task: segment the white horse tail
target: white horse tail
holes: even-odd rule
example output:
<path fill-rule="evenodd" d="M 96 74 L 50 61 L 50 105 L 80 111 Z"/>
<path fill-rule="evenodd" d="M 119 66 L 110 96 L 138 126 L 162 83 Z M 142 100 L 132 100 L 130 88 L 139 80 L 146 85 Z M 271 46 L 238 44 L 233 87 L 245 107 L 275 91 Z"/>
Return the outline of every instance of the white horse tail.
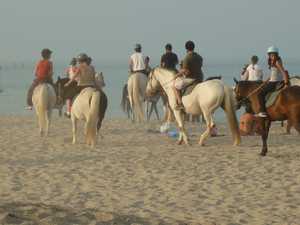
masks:
<path fill-rule="evenodd" d="M 87 118 L 86 127 L 86 138 L 87 144 L 92 146 L 93 147 L 95 146 L 96 142 L 96 135 L 97 125 L 99 114 L 100 93 L 99 91 L 94 91 L 91 97 L 90 102 L 90 108 L 89 113 Z"/>
<path fill-rule="evenodd" d="M 223 104 L 223 108 L 226 114 L 227 118 L 230 128 L 234 141 L 234 144 L 235 146 L 240 144 L 241 140 L 238 122 L 236 115 L 235 106 L 235 101 L 232 89 L 226 86 L 224 86 L 225 98 L 224 96 Z"/>
<path fill-rule="evenodd" d="M 139 77 L 135 75 L 132 75 L 131 84 L 131 86 L 129 81 L 128 85 L 128 91 L 129 97 L 131 104 L 132 109 L 134 113 L 135 118 L 140 122 L 144 120 L 144 114 L 142 105 L 142 101 L 140 98 L 140 91 L 141 93 L 139 82 Z"/>
<path fill-rule="evenodd" d="M 48 128 L 49 123 L 48 112 L 48 104 L 49 106 L 48 97 L 48 89 L 46 85 L 42 85 L 42 86 L 40 89 L 40 93 L 38 93 L 36 94 L 40 96 L 35 96 L 37 97 L 36 111 L 37 112 L 40 129 L 40 134 L 42 137 L 45 133 L 47 136 L 49 127 Z"/>

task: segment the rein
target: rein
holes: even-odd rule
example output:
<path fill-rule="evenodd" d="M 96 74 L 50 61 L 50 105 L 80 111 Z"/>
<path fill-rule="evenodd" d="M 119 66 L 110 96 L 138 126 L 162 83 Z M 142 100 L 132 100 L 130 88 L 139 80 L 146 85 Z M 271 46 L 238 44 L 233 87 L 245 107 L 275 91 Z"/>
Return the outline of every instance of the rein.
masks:
<path fill-rule="evenodd" d="M 238 101 L 238 105 L 239 104 L 246 100 L 254 94 L 265 86 L 268 82 L 264 81 L 266 82 L 264 82 L 258 87 L 251 92 L 245 97 L 244 97 L 240 100 Z"/>

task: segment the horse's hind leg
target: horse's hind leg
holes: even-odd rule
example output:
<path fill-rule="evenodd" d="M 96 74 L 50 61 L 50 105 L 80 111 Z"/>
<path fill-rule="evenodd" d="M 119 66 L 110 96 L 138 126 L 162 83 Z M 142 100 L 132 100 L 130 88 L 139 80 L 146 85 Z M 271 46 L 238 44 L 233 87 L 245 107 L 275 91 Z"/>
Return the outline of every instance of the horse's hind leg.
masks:
<path fill-rule="evenodd" d="M 153 107 L 157 118 L 157 120 L 161 120 L 160 119 L 157 107 L 157 103 L 154 103 L 150 106 Z"/>
<path fill-rule="evenodd" d="M 72 143 L 75 144 L 76 144 L 77 140 L 76 136 L 77 130 L 77 120 L 74 115 L 71 115 L 72 127 L 72 132 L 73 138 Z"/>
<path fill-rule="evenodd" d="M 210 112 L 203 112 L 203 116 L 206 122 L 206 126 L 207 126 L 206 130 L 201 135 L 199 140 L 199 144 L 202 146 L 204 146 L 204 142 L 208 137 L 210 134 L 211 129 L 213 128 L 214 124 L 212 116 L 212 113 Z"/>

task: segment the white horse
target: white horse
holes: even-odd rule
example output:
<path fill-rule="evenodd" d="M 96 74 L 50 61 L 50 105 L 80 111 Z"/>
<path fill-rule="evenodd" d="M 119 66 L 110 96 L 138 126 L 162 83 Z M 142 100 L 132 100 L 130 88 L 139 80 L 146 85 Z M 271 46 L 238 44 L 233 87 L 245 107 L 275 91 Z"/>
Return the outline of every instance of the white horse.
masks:
<path fill-rule="evenodd" d="M 47 136 L 49 132 L 49 130 L 51 119 L 52 110 L 54 107 L 56 103 L 56 95 L 55 91 L 51 85 L 50 84 L 42 83 L 44 84 L 40 84 L 34 89 L 32 99 L 33 105 L 35 109 L 38 119 L 40 134 L 42 137 L 43 135 Z"/>
<path fill-rule="evenodd" d="M 99 118 L 100 92 L 93 88 L 88 87 L 88 88 L 83 89 L 79 95 L 76 98 L 73 103 L 71 111 L 72 128 L 73 138 L 73 143 L 74 145 L 77 141 L 76 135 L 77 131 L 77 121 L 81 119 L 86 121 L 85 128 L 86 139 L 86 143 L 92 147 L 94 147 L 96 144 L 97 125 Z"/>
<path fill-rule="evenodd" d="M 128 96 L 133 116 L 132 120 L 134 121 L 141 122 L 145 120 L 144 111 L 143 112 L 144 107 L 143 105 L 145 101 L 146 97 L 145 93 L 148 79 L 146 75 L 142 73 L 138 72 L 130 75 L 128 79 L 127 86 L 128 84 Z"/>
<path fill-rule="evenodd" d="M 196 86 L 191 93 L 182 97 L 182 99 L 186 112 L 193 115 L 199 115 L 203 114 L 207 127 L 205 131 L 200 137 L 199 144 L 204 146 L 204 141 L 209 135 L 212 128 L 214 127 L 213 114 L 217 108 L 221 107 L 225 110 L 234 141 L 234 145 L 240 145 L 240 135 L 235 110 L 235 101 L 232 89 L 219 80 L 210 80 L 201 83 Z M 175 73 L 161 68 L 157 68 L 150 73 L 146 91 L 148 96 L 154 93 L 161 87 L 163 88 L 168 97 L 170 107 L 173 112 L 179 128 L 179 136 L 178 143 L 181 144 L 183 143 L 188 144 L 188 137 L 184 125 L 183 113 L 176 109 L 176 98 L 173 89 L 173 84 L 175 77 Z"/>

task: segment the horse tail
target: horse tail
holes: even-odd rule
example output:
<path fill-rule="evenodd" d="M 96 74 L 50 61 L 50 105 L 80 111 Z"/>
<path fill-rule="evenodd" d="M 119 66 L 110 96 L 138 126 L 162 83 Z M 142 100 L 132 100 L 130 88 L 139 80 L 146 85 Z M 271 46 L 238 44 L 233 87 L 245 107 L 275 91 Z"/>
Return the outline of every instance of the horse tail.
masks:
<path fill-rule="evenodd" d="M 223 104 L 223 108 L 226 114 L 227 118 L 230 128 L 234 141 L 234 145 L 239 145 L 241 141 L 240 133 L 239 129 L 238 122 L 236 115 L 235 108 L 235 99 L 233 94 L 233 90 L 227 86 L 224 86 L 225 98 L 224 96 Z"/>
<path fill-rule="evenodd" d="M 49 121 L 48 115 L 48 111 L 47 113 L 48 107 L 48 94 L 47 87 L 48 86 L 44 85 L 40 88 L 40 93 L 38 93 L 36 105 L 36 110 L 37 112 L 40 129 L 40 134 L 42 137 L 45 131 L 47 136 L 48 128 L 48 119 Z"/>
<path fill-rule="evenodd" d="M 90 145 L 94 146 L 96 143 L 96 131 L 97 123 L 99 112 L 100 94 L 100 92 L 98 91 L 94 91 L 90 99 L 90 108 L 89 113 L 87 118 L 86 127 L 86 140 L 88 145 Z"/>
<path fill-rule="evenodd" d="M 101 127 L 102 123 L 102 121 L 104 118 L 108 103 L 107 97 L 105 93 L 102 90 L 100 93 L 99 110 L 99 116 L 97 126 L 97 128 L 98 132 Z"/>
<path fill-rule="evenodd" d="M 140 122 L 144 120 L 144 114 L 142 105 L 141 100 L 140 94 L 141 92 L 139 83 L 139 79 L 138 76 L 134 76 L 132 82 L 133 80 L 132 92 L 133 108 L 135 114 L 138 119 L 139 123 Z"/>
<path fill-rule="evenodd" d="M 123 88 L 122 94 L 121 107 L 124 112 L 128 111 L 127 110 L 128 98 L 128 87 L 127 89 L 128 85 L 126 83 Z"/>

